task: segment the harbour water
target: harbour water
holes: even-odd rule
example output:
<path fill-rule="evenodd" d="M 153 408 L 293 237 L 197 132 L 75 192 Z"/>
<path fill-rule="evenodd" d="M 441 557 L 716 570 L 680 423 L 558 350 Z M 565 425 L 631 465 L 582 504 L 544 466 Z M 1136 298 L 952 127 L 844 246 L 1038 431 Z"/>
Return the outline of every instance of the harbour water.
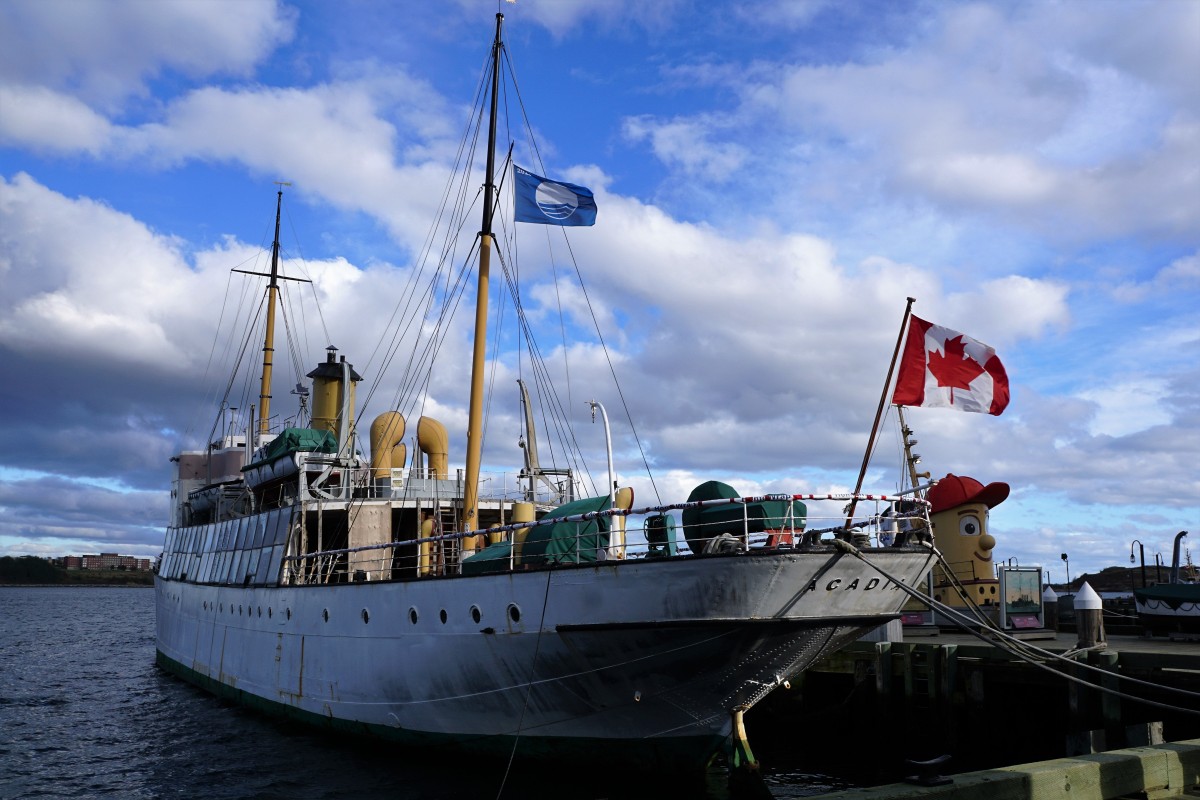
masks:
<path fill-rule="evenodd" d="M 400 798 L 553 798 L 557 799 L 694 797 L 709 800 L 731 797 L 723 774 L 716 772 L 686 789 L 671 780 L 669 790 L 624 777 L 619 764 L 575 764 L 551 771 L 518 766 L 506 774 L 506 765 L 458 757 L 407 756 L 391 748 L 287 725 L 220 701 L 160 671 L 154 664 L 154 592 L 146 588 L 0 588 L 0 800 L 23 798 L 281 798 Z M 805 797 L 852 785 L 776 756 L 764 773 L 768 789 L 777 798 Z"/>

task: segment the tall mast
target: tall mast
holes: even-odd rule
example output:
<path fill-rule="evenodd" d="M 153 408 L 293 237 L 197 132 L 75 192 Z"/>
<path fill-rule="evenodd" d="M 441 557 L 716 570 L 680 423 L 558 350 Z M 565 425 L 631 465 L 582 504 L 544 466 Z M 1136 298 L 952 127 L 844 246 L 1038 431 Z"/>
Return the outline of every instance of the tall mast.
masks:
<path fill-rule="evenodd" d="M 282 187 L 292 185 L 289 183 L 276 181 L 279 188 L 277 194 L 277 208 L 268 294 L 266 329 L 263 350 L 263 365 L 260 390 L 260 407 L 259 434 L 260 439 L 269 433 L 269 426 L 273 357 L 274 349 L 273 345 L 276 307 L 278 299 L 278 270 Z"/>
<path fill-rule="evenodd" d="M 490 254 L 492 246 L 492 218 L 495 189 L 494 178 L 497 107 L 503 14 L 497 12 L 495 37 L 492 54 L 492 79 L 482 225 L 480 235 L 480 251 L 467 440 L 466 469 L 464 492 L 462 530 L 467 531 L 478 528 L 478 488 L 481 463 L 483 395 L 489 288 Z M 464 550 L 470 550 L 472 545 L 465 543 Z"/>

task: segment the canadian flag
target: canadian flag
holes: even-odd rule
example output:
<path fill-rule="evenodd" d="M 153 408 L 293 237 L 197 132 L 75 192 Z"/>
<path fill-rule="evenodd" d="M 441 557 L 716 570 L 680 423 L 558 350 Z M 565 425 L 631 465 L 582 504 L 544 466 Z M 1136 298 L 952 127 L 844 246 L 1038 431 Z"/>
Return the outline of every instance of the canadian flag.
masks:
<path fill-rule="evenodd" d="M 1001 414 L 1009 402 L 1009 386 L 1006 372 L 993 348 L 956 331 L 911 316 L 892 403 L 899 406 L 947 407 L 963 411 Z"/>

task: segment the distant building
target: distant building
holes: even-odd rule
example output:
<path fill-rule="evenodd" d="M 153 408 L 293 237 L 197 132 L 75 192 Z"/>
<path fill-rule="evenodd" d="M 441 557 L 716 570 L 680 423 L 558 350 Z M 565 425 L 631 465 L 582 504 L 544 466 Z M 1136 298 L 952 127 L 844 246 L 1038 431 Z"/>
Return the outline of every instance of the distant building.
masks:
<path fill-rule="evenodd" d="M 109 570 L 150 571 L 152 564 L 151 559 L 120 555 L 115 553 L 102 553 L 77 556 L 71 555 L 53 559 L 54 563 L 66 570 Z"/>

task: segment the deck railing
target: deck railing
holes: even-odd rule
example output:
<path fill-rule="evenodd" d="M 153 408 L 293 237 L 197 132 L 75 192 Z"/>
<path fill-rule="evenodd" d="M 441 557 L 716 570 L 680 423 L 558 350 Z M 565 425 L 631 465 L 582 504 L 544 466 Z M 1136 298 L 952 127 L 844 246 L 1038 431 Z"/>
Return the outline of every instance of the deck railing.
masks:
<path fill-rule="evenodd" d="M 777 527 L 761 529 L 762 521 L 749 516 L 750 504 L 766 501 L 848 500 L 855 496 L 847 495 L 772 495 L 700 501 L 626 510 L 616 509 L 510 524 L 470 532 L 450 532 L 400 541 L 284 556 L 283 583 L 305 585 L 435 577 L 463 574 L 464 555 L 481 552 L 488 543 L 509 545 L 495 549 L 494 559 L 478 562 L 481 571 L 510 571 L 557 565 L 660 558 L 691 553 L 682 524 L 664 532 L 662 526 L 646 526 L 646 520 L 691 508 L 742 505 L 741 531 L 731 535 L 727 519 L 712 526 L 713 536 L 706 537 L 702 526 L 689 526 L 686 536 L 694 542 L 704 541 L 704 554 L 796 549 L 842 538 L 860 547 L 884 547 L 902 543 L 909 532 L 930 530 L 926 503 L 888 495 L 858 495 L 859 502 L 876 502 L 876 512 L 846 530 L 842 513 L 800 520 L 779 517 Z M 559 528 L 555 554 L 525 552 L 529 531 L 549 525 L 575 525 L 574 534 L 563 537 Z M 896 513 L 891 504 L 902 499 L 916 510 Z M 598 528 L 600 520 L 608 520 L 609 531 L 602 533 Z M 612 528 L 619 528 L 625 522 L 624 536 L 615 536 Z M 813 527 L 812 522 L 824 523 L 827 527 Z"/>
<path fill-rule="evenodd" d="M 462 468 L 445 478 L 439 478 L 425 468 L 391 469 L 386 477 L 377 478 L 372 467 L 336 467 L 336 459 L 307 453 L 304 462 L 303 496 L 307 499 L 420 499 L 455 499 L 463 497 L 465 485 Z M 531 502 L 540 504 L 559 505 L 574 499 L 574 487 L 565 479 L 556 490 L 538 482 L 530 493 L 528 478 L 512 472 L 482 472 L 479 481 L 479 498 L 484 501 Z"/>

